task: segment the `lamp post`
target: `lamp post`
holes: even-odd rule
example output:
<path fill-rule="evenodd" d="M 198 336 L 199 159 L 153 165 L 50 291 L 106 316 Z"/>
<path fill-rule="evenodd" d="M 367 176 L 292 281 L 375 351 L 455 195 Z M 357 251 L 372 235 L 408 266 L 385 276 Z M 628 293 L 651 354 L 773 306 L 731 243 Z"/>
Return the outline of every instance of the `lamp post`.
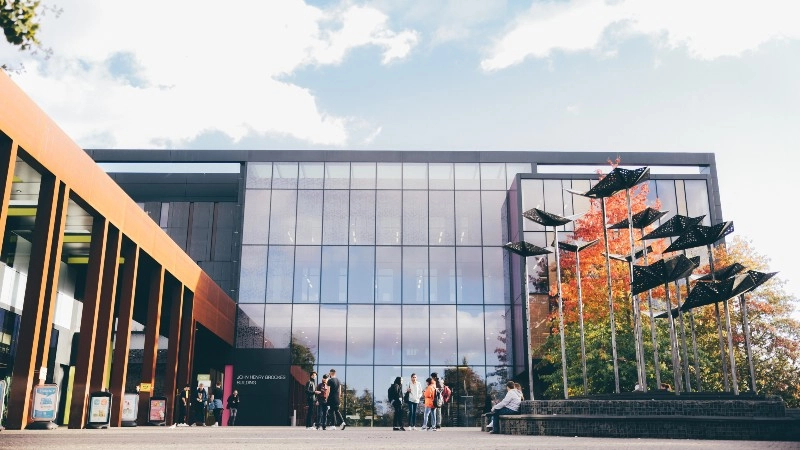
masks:
<path fill-rule="evenodd" d="M 588 395 L 588 383 L 586 361 L 584 326 L 581 280 L 580 257 L 580 252 L 592 246 L 600 240 L 596 239 L 588 242 L 582 241 L 577 241 L 573 243 L 562 242 L 558 242 L 559 249 L 575 253 L 576 257 L 576 264 L 577 288 L 579 311 L 579 319 L 582 369 L 583 381 L 584 395 Z"/>
<path fill-rule="evenodd" d="M 569 399 L 567 377 L 566 352 L 564 328 L 563 303 L 559 251 L 555 251 L 556 263 L 556 270 L 559 316 L 559 326 L 561 346 L 562 371 L 563 385 L 565 399 Z M 554 242 L 558 242 L 558 227 L 573 221 L 576 216 L 565 217 L 543 211 L 537 208 L 534 208 L 523 213 L 523 217 L 528 219 L 545 227 L 549 226 L 553 227 L 554 233 Z"/>
<path fill-rule="evenodd" d="M 530 314 L 530 303 L 529 282 L 527 257 L 547 254 L 552 253 L 550 250 L 540 247 L 534 245 L 524 241 L 510 242 L 502 246 L 506 249 L 522 257 L 524 266 L 525 280 L 525 287 L 523 291 L 525 295 L 525 304 L 526 306 L 525 317 L 527 341 L 527 358 L 529 385 L 529 390 L 532 400 L 534 400 L 533 375 L 531 348 L 532 343 L 531 339 Z"/>

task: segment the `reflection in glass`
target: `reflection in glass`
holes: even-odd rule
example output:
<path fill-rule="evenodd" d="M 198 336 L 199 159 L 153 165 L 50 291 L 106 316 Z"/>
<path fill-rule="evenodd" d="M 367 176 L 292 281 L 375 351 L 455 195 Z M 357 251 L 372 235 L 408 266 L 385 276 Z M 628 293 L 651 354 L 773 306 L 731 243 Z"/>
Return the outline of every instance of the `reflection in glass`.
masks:
<path fill-rule="evenodd" d="M 452 190 L 454 187 L 454 180 L 455 176 L 454 171 L 453 164 L 449 163 L 431 163 L 429 166 L 429 189 L 434 190 Z"/>
<path fill-rule="evenodd" d="M 346 162 L 327 162 L 325 165 L 325 189 L 348 189 L 350 186 L 350 182 L 349 178 L 350 174 L 350 164 Z"/>
<path fill-rule="evenodd" d="M 379 245 L 401 245 L 402 217 L 402 195 L 401 191 L 377 191 L 376 206 L 376 230 L 377 236 L 376 243 Z"/>
<path fill-rule="evenodd" d="M 403 303 L 428 303 L 428 256 L 427 247 L 403 247 Z"/>
<path fill-rule="evenodd" d="M 481 223 L 480 196 L 480 192 L 474 191 L 455 191 L 455 211 L 456 233 L 455 232 L 456 245 L 481 245 Z"/>
<path fill-rule="evenodd" d="M 452 191 L 430 191 L 430 197 L 429 214 L 430 218 L 429 233 L 429 240 L 430 244 L 435 246 L 454 245 L 455 240 L 454 236 L 455 228 L 454 195 Z"/>
<path fill-rule="evenodd" d="M 486 410 L 491 408 L 491 402 L 486 409 L 487 400 L 486 395 L 486 371 L 484 366 L 467 366 L 461 365 L 457 367 L 449 367 L 443 370 L 446 384 L 452 388 L 452 398 L 450 408 L 450 420 L 453 425 L 457 423 L 466 426 L 476 426 L 480 424 L 481 414 Z M 447 417 L 444 424 L 448 424 Z"/>
<path fill-rule="evenodd" d="M 298 189 L 322 189 L 323 187 L 324 164 L 320 162 L 301 162 L 299 165 L 299 170 Z"/>
<path fill-rule="evenodd" d="M 481 365 L 485 364 L 484 314 L 483 310 L 483 306 L 459 305 L 457 318 L 458 328 L 458 363 L 463 365 L 465 360 L 467 364 L 477 365 Z"/>
<path fill-rule="evenodd" d="M 481 192 L 481 199 L 482 222 L 483 232 L 483 245 L 501 245 L 505 243 L 502 239 L 503 234 L 502 227 L 503 210 L 506 196 L 506 191 L 496 191 L 494 192 Z"/>
<path fill-rule="evenodd" d="M 665 210 L 669 212 L 661 218 L 659 220 L 658 225 L 662 224 L 674 216 L 677 211 L 677 206 L 675 190 L 675 184 L 674 180 L 651 180 L 651 186 L 655 185 L 657 197 L 661 204 L 661 210 Z"/>
<path fill-rule="evenodd" d="M 687 211 L 686 198 L 685 186 L 683 180 L 675 180 L 675 186 L 677 206 L 677 213 L 681 215 L 688 215 Z"/>
<path fill-rule="evenodd" d="M 377 415 L 381 416 L 381 421 L 380 426 L 391 426 L 393 415 L 393 409 L 388 399 L 387 390 L 397 376 L 402 376 L 402 368 L 398 365 L 393 366 L 375 366 L 374 371 L 375 399 L 375 411 Z"/>
<path fill-rule="evenodd" d="M 320 246 L 297 246 L 295 256 L 294 285 L 294 302 L 300 302 L 304 303 L 313 302 L 319 302 L 320 282 Z"/>
<path fill-rule="evenodd" d="M 492 190 L 499 190 L 506 191 L 507 187 L 505 168 L 505 163 L 480 163 L 481 181 L 481 188 L 483 191 Z"/>
<path fill-rule="evenodd" d="M 349 272 L 356 275 L 349 278 L 348 293 L 348 303 L 374 303 L 374 293 L 375 289 L 374 272 L 375 265 L 374 256 L 374 247 L 349 247 Z"/>
<path fill-rule="evenodd" d="M 521 182 L 522 200 L 522 211 L 527 211 L 533 208 L 537 208 L 542 209 L 545 204 L 544 187 L 543 180 L 526 179 Z M 544 231 L 544 226 L 530 220 L 524 220 L 523 223 L 524 231 Z"/>
<path fill-rule="evenodd" d="M 264 304 L 253 305 L 249 304 L 247 305 L 238 305 L 238 309 L 236 331 L 236 348 L 263 348 L 264 344 Z"/>
<path fill-rule="evenodd" d="M 239 290 L 239 303 L 263 303 L 265 299 L 265 294 L 267 267 L 267 246 L 242 246 L 241 274 Z"/>
<path fill-rule="evenodd" d="M 345 394 L 343 406 L 346 410 L 348 422 L 348 426 L 379 426 L 383 424 L 375 423 L 373 404 L 374 400 L 373 381 L 373 366 L 356 366 L 348 365 L 347 370 L 348 375 L 343 384 Z"/>
<path fill-rule="evenodd" d="M 550 213 L 563 216 L 565 215 L 564 208 L 564 197 L 562 193 L 562 180 L 543 180 L 544 190 L 544 208 L 540 208 Z"/>
<path fill-rule="evenodd" d="M 302 190 L 298 192 L 296 245 L 319 245 L 321 242 L 322 228 L 322 190 Z"/>
<path fill-rule="evenodd" d="M 428 239 L 428 193 L 424 191 L 403 191 L 403 215 L 402 219 L 403 227 L 403 245 L 427 245 Z"/>
<path fill-rule="evenodd" d="M 293 308 L 292 321 L 292 337 L 295 347 L 292 352 L 292 364 L 301 365 L 313 365 L 317 359 L 318 349 L 317 345 L 318 341 L 319 325 L 319 305 L 299 305 L 295 304 Z"/>
<path fill-rule="evenodd" d="M 376 247 L 376 303 L 401 303 L 401 247 Z"/>
<path fill-rule="evenodd" d="M 269 242 L 273 245 L 280 244 L 291 245 L 295 243 L 296 205 L 297 191 L 272 191 L 272 202 L 271 209 L 273 213 L 270 216 Z"/>
<path fill-rule="evenodd" d="M 414 189 L 427 189 L 428 174 L 427 165 L 426 163 L 403 163 L 403 190 Z"/>
<path fill-rule="evenodd" d="M 374 332 L 375 328 L 374 323 L 374 305 L 353 305 L 349 305 L 347 325 L 347 364 L 372 364 L 374 347 L 373 342 Z"/>
<path fill-rule="evenodd" d="M 403 364 L 419 364 L 424 365 L 429 363 L 429 311 L 427 305 L 403 305 L 402 338 Z"/>
<path fill-rule="evenodd" d="M 266 303 L 279 303 L 290 302 L 292 298 L 294 257 L 294 247 L 288 246 L 270 246 L 268 252 L 268 267 L 267 278 Z"/>
<path fill-rule="evenodd" d="M 510 188 L 515 178 L 518 173 L 522 173 L 527 174 L 532 172 L 531 168 L 531 164 L 527 163 L 506 163 L 507 184 L 507 188 Z"/>
<path fill-rule="evenodd" d="M 456 283 L 458 303 L 462 304 L 469 303 L 483 303 L 483 295 L 482 253 L 481 248 L 465 247 L 459 247 L 456 252 Z"/>
<path fill-rule="evenodd" d="M 247 163 L 247 170 L 246 189 L 271 189 L 272 169 L 272 163 L 252 163 Z"/>
<path fill-rule="evenodd" d="M 483 302 L 488 304 L 503 303 L 508 301 L 506 290 L 507 286 L 504 279 L 504 273 L 508 273 L 507 269 L 509 262 L 508 257 L 508 253 L 503 251 L 502 247 L 483 247 L 483 281 L 484 293 Z"/>
<path fill-rule="evenodd" d="M 350 211 L 350 241 L 351 245 L 375 245 L 375 191 L 370 190 L 368 191 L 351 191 L 350 200 L 351 204 Z"/>
<path fill-rule="evenodd" d="M 685 180 L 685 184 L 687 203 L 687 212 L 690 217 L 696 217 L 701 215 L 705 215 L 702 224 L 706 226 L 711 226 L 710 213 L 708 197 L 708 193 L 705 180 Z"/>
<path fill-rule="evenodd" d="M 267 190 L 247 190 L 245 194 L 245 203 L 243 223 L 243 244 L 266 244 L 269 230 L 269 220 L 271 191 Z"/>
<path fill-rule="evenodd" d="M 508 320 L 506 307 L 498 305 L 485 305 L 484 327 L 485 333 L 486 365 L 505 366 L 509 363 L 509 354 L 511 350 L 511 343 L 507 338 L 507 322 Z"/>
<path fill-rule="evenodd" d="M 478 163 L 454 163 L 455 181 L 455 190 L 480 190 L 480 172 Z"/>
<path fill-rule="evenodd" d="M 325 365 L 346 364 L 346 339 L 347 305 L 328 305 L 322 304 L 320 307 L 319 363 Z"/>
<path fill-rule="evenodd" d="M 273 172 L 272 189 L 297 189 L 298 167 L 298 163 L 294 162 L 284 162 L 282 163 L 274 163 L 273 168 Z"/>
<path fill-rule="evenodd" d="M 573 209 L 575 214 L 580 214 L 588 212 L 591 207 L 591 199 L 580 195 L 570 195 L 573 203 Z M 580 192 L 586 192 L 591 188 L 591 184 L 590 180 L 572 180 L 571 185 L 571 189 Z"/>
<path fill-rule="evenodd" d="M 351 189 L 376 189 L 376 163 L 359 163 L 353 162 L 351 165 Z"/>
<path fill-rule="evenodd" d="M 455 254 L 454 247 L 433 247 L 429 248 L 430 256 L 430 303 L 456 303 L 456 283 Z"/>
<path fill-rule="evenodd" d="M 455 305 L 430 305 L 430 363 L 433 365 L 453 365 L 457 364 L 456 318 L 456 309 Z"/>
<path fill-rule="evenodd" d="M 377 163 L 377 189 L 402 189 L 402 167 L 401 163 Z"/>
<path fill-rule="evenodd" d="M 264 348 L 288 348 L 289 346 L 291 329 L 290 325 L 291 323 L 289 319 L 292 314 L 292 304 L 268 304 L 265 309 L 264 344 Z"/>
<path fill-rule="evenodd" d="M 375 364 L 400 364 L 402 355 L 401 344 L 401 307 L 393 305 L 375 305 L 375 320 L 378 325 L 375 329 Z"/>
<path fill-rule="evenodd" d="M 324 195 L 323 242 L 327 245 L 346 245 L 349 240 L 348 235 L 349 213 L 349 191 L 343 190 L 325 190 Z"/>
<path fill-rule="evenodd" d="M 322 251 L 321 297 L 321 301 L 325 303 L 343 303 L 347 301 L 347 281 L 348 251 L 346 246 L 323 246 Z"/>

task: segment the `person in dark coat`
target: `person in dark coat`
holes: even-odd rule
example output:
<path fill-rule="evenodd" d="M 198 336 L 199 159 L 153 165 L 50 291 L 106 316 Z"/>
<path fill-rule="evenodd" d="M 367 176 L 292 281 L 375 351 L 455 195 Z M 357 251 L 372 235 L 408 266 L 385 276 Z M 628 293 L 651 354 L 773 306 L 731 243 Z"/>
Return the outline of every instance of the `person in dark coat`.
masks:
<path fill-rule="evenodd" d="M 227 402 L 227 408 L 229 412 L 228 426 L 234 426 L 238 414 L 238 410 L 240 399 L 237 389 L 234 389 L 232 394 L 228 397 Z"/>
<path fill-rule="evenodd" d="M 398 431 L 405 431 L 405 429 L 402 425 L 402 399 L 403 395 L 402 386 L 402 377 L 396 377 L 390 389 L 390 394 L 389 399 L 394 409 L 393 426 L 393 430 Z"/>

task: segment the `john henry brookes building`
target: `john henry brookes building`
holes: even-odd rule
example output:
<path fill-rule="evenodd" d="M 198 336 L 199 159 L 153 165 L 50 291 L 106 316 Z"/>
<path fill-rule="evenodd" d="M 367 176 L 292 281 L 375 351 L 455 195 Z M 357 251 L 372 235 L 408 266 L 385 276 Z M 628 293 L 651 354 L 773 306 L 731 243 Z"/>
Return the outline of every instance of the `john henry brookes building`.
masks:
<path fill-rule="evenodd" d="M 260 417 L 261 423 L 285 424 L 295 409 L 300 417 L 304 403 L 293 387 L 303 382 L 302 368 L 322 372 L 334 367 L 347 388 L 348 413 L 358 424 L 376 423 L 386 410 L 385 390 L 396 376 L 446 374 L 448 385 L 459 386 L 447 420 L 451 424 L 466 424 L 485 407 L 488 392 L 501 389 L 505 377 L 527 381 L 523 298 L 509 280 L 509 259 L 500 245 L 510 240 L 507 230 L 524 228 L 527 241 L 543 246 L 553 238 L 525 223 L 509 227 L 508 217 L 519 217 L 519 211 L 536 206 L 558 215 L 588 210 L 588 202 L 564 192 L 564 188 L 587 190 L 597 177 L 595 169 L 609 170 L 608 162 L 619 154 L 540 152 L 261 151 L 125 151 L 95 150 L 87 152 L 145 209 L 238 304 L 236 348 L 219 354 L 219 365 L 233 365 L 234 383 L 248 397 L 274 405 L 275 417 Z M 721 221 L 714 154 L 620 153 L 623 167 L 651 166 L 650 197 L 658 197 L 671 214 L 706 215 L 706 225 Z M 541 342 L 542 330 L 534 330 L 533 343 Z M 543 317 L 547 311 L 533 310 L 534 317 Z M 509 188 L 522 193 L 508 197 Z"/>

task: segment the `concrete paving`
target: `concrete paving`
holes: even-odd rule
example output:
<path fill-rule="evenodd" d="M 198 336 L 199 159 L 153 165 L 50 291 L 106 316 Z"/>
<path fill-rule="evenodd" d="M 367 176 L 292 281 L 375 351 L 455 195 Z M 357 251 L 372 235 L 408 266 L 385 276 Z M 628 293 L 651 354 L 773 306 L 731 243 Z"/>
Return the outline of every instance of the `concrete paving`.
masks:
<path fill-rule="evenodd" d="M 735 450 L 740 449 L 800 449 L 800 442 L 724 441 L 690 440 L 627 439 L 491 435 L 476 428 L 448 428 L 433 432 L 409 431 L 403 432 L 393 431 L 389 428 L 361 428 L 349 427 L 344 430 L 317 431 L 296 427 L 189 427 L 177 428 L 155 427 L 138 427 L 97 430 L 71 430 L 64 428 L 49 431 L 7 430 L 0 432 L 0 449 L 102 449 L 106 450 L 129 449 L 168 448 L 217 449 L 308 448 L 343 449 L 391 449 L 450 448 L 499 449 L 512 448 L 537 449 L 668 449 L 672 450 L 697 449 Z"/>

